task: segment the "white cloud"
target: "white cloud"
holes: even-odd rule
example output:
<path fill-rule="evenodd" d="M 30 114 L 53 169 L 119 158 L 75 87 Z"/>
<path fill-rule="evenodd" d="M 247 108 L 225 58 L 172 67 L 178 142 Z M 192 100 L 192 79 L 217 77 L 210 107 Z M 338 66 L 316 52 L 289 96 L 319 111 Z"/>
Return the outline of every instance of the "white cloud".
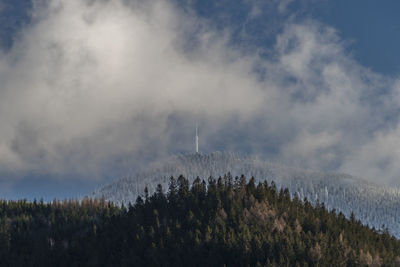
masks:
<path fill-rule="evenodd" d="M 183 46 L 185 41 L 180 33 L 192 30 L 191 26 L 198 22 L 179 13 L 166 3 L 161 1 L 129 9 L 120 1 L 95 2 L 88 4 L 82 1 L 61 1 L 51 1 L 47 8 L 37 14 L 36 23 L 24 32 L 16 46 L 1 58 L 1 78 L 4 82 L 1 89 L 2 133 L 0 142 L 6 155 L 3 159 L 16 159 L 13 165 L 6 161 L 0 161 L 3 170 L 16 169 L 61 173 L 71 171 L 84 172 L 101 170 L 103 165 L 119 154 L 132 153 L 153 143 L 155 139 L 160 139 L 165 130 L 168 117 L 175 113 L 195 114 L 221 119 L 234 114 L 245 117 L 264 102 L 265 97 L 255 79 L 248 74 L 252 61 L 241 57 L 234 51 L 226 50 L 224 40 L 213 33 L 202 29 L 197 33 L 198 47 L 188 55 Z M 189 23 L 188 29 L 181 25 L 182 20 Z M 253 105 L 241 105 L 244 98 Z"/>
<path fill-rule="evenodd" d="M 392 163 L 397 161 L 396 143 L 397 135 L 385 137 L 397 122 L 395 118 L 386 119 L 399 108 L 394 82 L 362 67 L 344 52 L 344 46 L 334 29 L 321 25 L 314 21 L 286 25 L 278 38 L 270 59 L 242 53 L 230 46 L 226 34 L 216 31 L 206 22 L 185 13 L 166 1 L 133 2 L 129 7 L 120 0 L 100 1 L 78 1 L 54 0 L 47 3 L 36 2 L 34 24 L 24 29 L 10 52 L 0 55 L 0 167 L 3 172 L 20 173 L 34 172 L 61 176 L 75 174 L 88 177 L 112 173 L 116 169 L 137 163 L 144 159 L 169 153 L 172 147 L 178 151 L 191 146 L 183 136 L 191 137 L 193 121 L 198 120 L 203 123 L 201 142 L 212 144 L 226 142 L 225 135 L 235 135 L 253 152 L 271 156 L 276 159 L 306 167 L 347 171 L 373 179 L 378 171 L 389 183 L 398 173 L 393 164 L 384 168 L 374 167 L 385 155 Z M 375 147 L 385 147 L 384 152 L 373 154 Z M 236 147 L 241 144 L 225 144 L 224 147 Z M 381 88 L 388 91 L 384 94 L 380 93 Z"/>

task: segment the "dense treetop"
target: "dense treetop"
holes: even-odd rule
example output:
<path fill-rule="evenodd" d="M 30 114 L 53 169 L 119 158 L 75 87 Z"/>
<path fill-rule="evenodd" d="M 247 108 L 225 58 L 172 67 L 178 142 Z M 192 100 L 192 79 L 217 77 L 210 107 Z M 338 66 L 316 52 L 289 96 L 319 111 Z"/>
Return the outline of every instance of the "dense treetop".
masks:
<path fill-rule="evenodd" d="M 95 191 L 92 197 L 103 198 L 116 204 L 124 203 L 127 207 L 129 202 L 134 203 L 138 195 L 142 194 L 146 186 L 151 194 L 155 192 L 157 184 L 161 184 L 164 188 L 168 188 L 170 176 L 178 177 L 182 175 L 192 183 L 198 177 L 218 177 L 228 173 L 239 177 L 244 174 L 248 178 L 255 177 L 256 183 L 266 181 L 275 183 L 278 191 L 282 188 L 288 188 L 292 197 L 297 194 L 300 199 L 307 198 L 311 204 L 324 203 L 326 210 L 336 209 L 337 212 L 341 212 L 349 219 L 353 213 L 356 219 L 367 225 L 383 230 L 387 228 L 391 234 L 400 239 L 400 192 L 399 188 L 378 185 L 356 177 L 340 173 L 315 171 L 296 168 L 290 166 L 269 162 L 253 156 L 242 156 L 235 153 L 223 152 L 215 152 L 207 154 L 198 153 L 175 155 L 168 157 L 149 165 L 142 170 L 117 180 Z"/>
<path fill-rule="evenodd" d="M 326 210 L 323 204 L 312 205 L 307 200 L 291 199 L 288 189 L 277 190 L 274 183 L 256 183 L 254 178 L 247 181 L 244 176 L 233 178 L 227 175 L 218 179 L 210 177 L 207 182 L 198 178 L 191 184 L 182 176 L 176 179 L 171 177 L 167 194 L 160 185 L 152 196 L 146 190 L 144 197 L 138 197 L 136 204 L 120 207 L 101 200 L 64 201 L 51 203 L 18 201 L 0 201 L 0 266 L 7 266 L 276 266 L 400 266 L 400 241 L 385 232 L 377 231 L 364 226 L 352 216 L 349 221 L 343 214 Z"/>

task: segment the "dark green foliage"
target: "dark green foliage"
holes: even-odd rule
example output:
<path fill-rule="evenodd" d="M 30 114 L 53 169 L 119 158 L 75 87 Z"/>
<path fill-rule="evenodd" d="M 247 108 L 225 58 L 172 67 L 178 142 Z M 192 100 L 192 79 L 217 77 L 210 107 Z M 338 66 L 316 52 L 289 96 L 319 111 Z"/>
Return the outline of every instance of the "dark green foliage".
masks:
<path fill-rule="evenodd" d="M 67 201 L 50 203 L 18 201 L 0 201 L 0 266 L 270 266 L 400 266 L 400 242 L 385 232 L 381 233 L 364 226 L 353 218 L 348 220 L 341 214 L 327 211 L 322 203 L 314 207 L 308 202 L 297 198 L 291 199 L 288 189 L 277 190 L 275 184 L 255 184 L 253 177 L 247 184 L 245 176 L 234 178 L 228 175 L 220 179 L 208 178 L 208 184 L 198 178 L 190 185 L 187 179 L 181 176 L 177 179 L 171 178 L 168 193 L 164 194 L 160 185 L 153 195 L 146 194 L 145 198 L 138 198 L 136 204 L 126 207 L 118 207 L 100 200 Z"/>

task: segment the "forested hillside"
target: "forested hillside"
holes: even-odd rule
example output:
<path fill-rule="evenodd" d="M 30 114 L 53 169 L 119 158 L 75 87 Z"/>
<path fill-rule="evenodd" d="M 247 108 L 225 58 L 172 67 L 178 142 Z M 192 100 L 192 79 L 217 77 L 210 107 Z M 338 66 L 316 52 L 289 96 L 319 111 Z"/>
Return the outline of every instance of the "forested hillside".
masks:
<path fill-rule="evenodd" d="M 227 176 L 217 179 L 209 178 L 207 183 L 198 178 L 191 184 L 181 175 L 178 179 L 171 178 L 167 194 L 159 185 L 154 194 L 149 195 L 147 189 L 143 198 L 139 197 L 134 205 L 120 207 L 103 201 L 91 200 L 46 203 L 40 202 L 0 202 L 0 266 L 7 266 L 400 266 L 400 241 L 385 232 L 376 231 L 364 226 L 352 216 L 349 221 L 343 214 L 327 211 L 323 204 L 312 205 L 307 200 L 291 199 L 288 189 L 277 190 L 275 184 L 267 182 L 256 184 L 254 177 L 247 182 L 246 177 L 234 178 Z"/>
<path fill-rule="evenodd" d="M 301 199 L 307 198 L 314 206 L 317 202 L 324 203 L 328 210 L 335 209 L 341 212 L 348 218 L 353 214 L 361 222 L 377 229 L 388 229 L 390 233 L 400 239 L 400 189 L 393 187 L 387 187 L 371 183 L 365 180 L 341 173 L 321 172 L 301 169 L 264 161 L 254 157 L 242 157 L 232 153 L 215 152 L 210 154 L 203 154 L 199 153 L 174 156 L 152 164 L 146 169 L 118 180 L 96 191 L 92 197 L 105 199 L 119 204 L 124 203 L 134 202 L 139 194 L 143 194 L 146 185 L 151 193 L 155 192 L 156 184 L 161 184 L 167 189 L 170 176 L 177 177 L 182 174 L 192 183 L 197 176 L 206 178 L 210 176 L 217 177 L 230 173 L 234 176 L 256 177 L 256 182 L 274 181 L 278 189 L 283 188 L 289 188 L 292 198 L 295 194 Z"/>

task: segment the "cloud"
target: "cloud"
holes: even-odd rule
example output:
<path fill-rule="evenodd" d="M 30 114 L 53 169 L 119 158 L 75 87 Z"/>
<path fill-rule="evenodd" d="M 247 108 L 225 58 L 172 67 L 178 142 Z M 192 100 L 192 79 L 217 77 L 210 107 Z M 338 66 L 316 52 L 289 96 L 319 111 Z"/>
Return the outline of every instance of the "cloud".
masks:
<path fill-rule="evenodd" d="M 356 173 L 362 177 L 366 177 L 375 182 L 385 183 L 399 186 L 400 182 L 399 182 L 400 146 L 400 126 L 398 118 L 399 106 L 399 81 L 395 81 L 391 89 L 384 98 L 385 98 L 384 104 L 390 110 L 385 110 L 379 114 L 384 122 L 382 128 L 377 129 L 369 139 L 354 150 L 346 157 L 341 168 L 348 172 Z"/>
<path fill-rule="evenodd" d="M 185 113 L 189 118 L 195 115 L 212 117 L 216 120 L 221 120 L 233 114 L 244 117 L 263 103 L 264 95 L 255 79 L 242 79 L 251 68 L 252 61 L 242 57 L 234 51 L 224 50 L 226 41 L 215 33 L 204 30 L 200 22 L 180 14 L 170 4 L 160 1 L 128 7 L 120 1 L 52 1 L 37 10 L 33 25 L 25 31 L 13 48 L 1 57 L 1 78 L 3 82 L 1 90 L 2 127 L 1 140 L 2 154 L 1 169 L 7 171 L 41 171 L 62 174 L 69 171 L 81 173 L 103 171 L 104 166 L 119 156 L 136 152 L 155 145 L 162 151 L 169 140 L 165 132 L 170 115 Z M 196 31 L 196 48 L 190 48 L 185 34 Z M 243 99 L 249 100 L 253 105 L 241 105 Z M 184 20 L 189 26 L 181 25 Z"/>
<path fill-rule="evenodd" d="M 203 151 L 222 149 L 259 154 L 265 157 L 308 168 L 347 171 L 373 180 L 379 173 L 383 183 L 393 182 L 398 172 L 395 168 L 398 158 L 395 147 L 397 140 L 398 87 L 393 79 L 376 74 L 357 63 L 345 51 L 346 44 L 338 37 L 335 30 L 311 20 L 284 23 L 269 57 L 261 57 L 256 53 L 244 52 L 230 42 L 229 31 L 216 30 L 210 22 L 186 12 L 168 1 L 132 1 L 128 4 L 120 0 L 99 1 L 78 1 L 55 0 L 34 2 L 33 23 L 23 29 L 10 50 L 0 55 L 0 170 L 4 173 L 20 174 L 35 173 L 64 177 L 72 175 L 96 178 L 139 166 L 145 161 L 174 152 L 191 150 L 195 120 L 201 123 L 200 145 Z M 381 153 L 374 154 L 376 147 L 380 147 Z M 382 158 L 391 164 L 380 164 Z"/>
<path fill-rule="evenodd" d="M 281 1 L 276 1 L 278 5 L 278 9 L 280 13 L 285 13 L 287 11 L 287 7 L 295 0 L 283 0 Z"/>

